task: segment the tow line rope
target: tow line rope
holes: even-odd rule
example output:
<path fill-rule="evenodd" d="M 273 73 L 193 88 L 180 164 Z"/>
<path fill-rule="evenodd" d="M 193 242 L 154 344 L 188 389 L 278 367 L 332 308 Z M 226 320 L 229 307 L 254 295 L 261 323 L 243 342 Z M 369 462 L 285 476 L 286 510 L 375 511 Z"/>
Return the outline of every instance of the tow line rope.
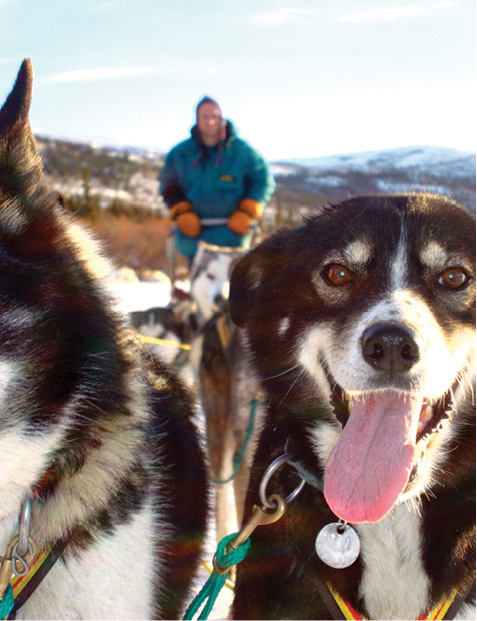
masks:
<path fill-rule="evenodd" d="M 209 578 L 202 589 L 185 612 L 184 620 L 191 620 L 205 601 L 205 604 L 198 618 L 199 619 L 207 619 L 221 590 L 225 584 L 227 579 L 227 571 L 245 559 L 250 547 L 250 540 L 249 538 L 241 545 L 227 553 L 227 546 L 232 543 L 239 534 L 236 533 L 223 538 L 218 545 L 216 553 L 214 557 L 214 569 Z"/>
<path fill-rule="evenodd" d="M 223 538 L 220 542 L 213 560 L 214 569 L 203 588 L 194 599 L 186 611 L 184 621 L 191 621 L 193 617 L 198 611 L 201 605 L 205 604 L 197 619 L 202 620 L 207 619 L 226 580 L 227 573 L 240 562 L 245 559 L 250 548 L 250 536 L 258 526 L 271 524 L 277 521 L 284 515 L 287 503 L 291 502 L 298 494 L 304 486 L 304 480 L 301 481 L 296 489 L 284 499 L 279 494 L 273 494 L 267 497 L 266 490 L 267 484 L 276 469 L 291 459 L 290 455 L 281 455 L 269 465 L 262 479 L 259 493 L 262 506 L 254 505 L 250 519 L 244 525 L 239 532 Z"/>
<path fill-rule="evenodd" d="M 8 618 L 8 616 L 12 610 L 14 606 L 14 599 L 13 592 L 11 584 L 9 584 L 6 592 L 3 598 L 0 602 L 0 618 L 3 619 Z"/>
<path fill-rule="evenodd" d="M 213 568 L 206 560 L 202 558 L 201 561 L 202 564 L 209 574 L 209 575 L 213 573 Z M 231 580 L 227 579 L 224 586 L 233 592 L 234 592 L 235 588 L 234 584 Z"/>
<path fill-rule="evenodd" d="M 249 420 L 244 441 L 240 451 L 234 455 L 233 460 L 234 467 L 233 472 L 226 480 L 212 479 L 211 480 L 213 484 L 218 485 L 226 484 L 232 481 L 236 476 L 239 470 L 243 460 L 243 458 L 247 448 L 254 429 L 256 410 L 258 402 L 258 398 L 256 396 L 250 403 L 251 408 Z"/>

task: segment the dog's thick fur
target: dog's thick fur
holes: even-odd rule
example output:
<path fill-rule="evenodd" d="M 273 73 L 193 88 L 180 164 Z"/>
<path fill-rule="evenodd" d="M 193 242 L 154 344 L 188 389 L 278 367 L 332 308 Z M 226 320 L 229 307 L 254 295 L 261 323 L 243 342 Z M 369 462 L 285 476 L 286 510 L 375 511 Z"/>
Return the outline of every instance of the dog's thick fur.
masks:
<path fill-rule="evenodd" d="M 422 193 L 354 198 L 327 209 L 295 230 L 285 230 L 269 238 L 240 261 L 232 274 L 230 296 L 231 318 L 246 331 L 250 357 L 259 376 L 268 406 L 252 469 L 246 512 L 259 502 L 258 485 L 269 463 L 288 450 L 308 483 L 276 524 L 256 528 L 249 555 L 238 567 L 232 617 L 239 619 L 326 619 L 333 618 L 319 593 L 326 581 L 363 616 L 374 619 L 415 619 L 457 588 L 458 618 L 475 618 L 475 219 L 463 208 L 447 198 Z M 354 524 L 362 545 L 359 558 L 347 569 L 331 569 L 315 554 L 315 537 L 326 524 L 337 522 L 337 516 Z M 266 492 L 287 495 L 296 487 L 298 477 L 294 467 L 286 465 L 271 480 Z M 324 478 L 324 493 L 319 490 L 320 478 Z"/>
<path fill-rule="evenodd" d="M 172 374 L 145 354 L 121 315 L 113 307 L 104 281 L 110 267 L 98 253 L 95 243 L 58 204 L 57 196 L 44 186 L 41 164 L 29 123 L 32 76 L 31 62 L 27 58 L 22 65 L 13 89 L 0 112 L 0 252 L 1 270 L 0 301 L 0 552 L 18 529 L 17 522 L 22 502 L 36 492 L 32 509 L 31 534 L 40 545 L 66 544 L 59 560 L 17 614 L 18 618 L 74 619 L 177 618 L 188 601 L 191 582 L 197 568 L 207 516 L 206 469 L 195 425 L 190 397 Z"/>

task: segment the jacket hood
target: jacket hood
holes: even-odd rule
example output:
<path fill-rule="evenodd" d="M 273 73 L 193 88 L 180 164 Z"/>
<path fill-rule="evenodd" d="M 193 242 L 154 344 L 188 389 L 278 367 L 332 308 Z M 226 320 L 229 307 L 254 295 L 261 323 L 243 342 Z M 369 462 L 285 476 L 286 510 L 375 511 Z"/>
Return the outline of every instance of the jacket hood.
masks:
<path fill-rule="evenodd" d="M 238 135 L 236 130 L 232 122 L 226 119 L 226 125 L 225 129 L 226 133 L 224 140 L 218 143 L 218 145 L 224 144 L 225 145 L 233 139 Z M 191 130 L 191 135 L 193 139 L 197 142 L 199 146 L 204 147 L 200 135 L 197 124 L 195 124 Z"/>

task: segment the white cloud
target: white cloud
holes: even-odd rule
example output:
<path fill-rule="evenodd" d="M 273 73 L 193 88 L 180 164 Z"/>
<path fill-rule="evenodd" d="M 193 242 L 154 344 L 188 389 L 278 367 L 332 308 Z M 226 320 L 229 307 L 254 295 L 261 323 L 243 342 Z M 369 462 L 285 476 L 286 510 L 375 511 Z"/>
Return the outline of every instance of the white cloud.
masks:
<path fill-rule="evenodd" d="M 338 21 L 360 23 L 369 20 L 392 20 L 407 17 L 413 17 L 426 14 L 430 11 L 425 7 L 413 6 L 403 6 L 401 7 L 391 7 L 368 10 L 369 11 L 358 11 L 343 15 L 338 18 Z"/>
<path fill-rule="evenodd" d="M 151 67 L 125 67 L 121 68 L 97 68 L 81 70 L 73 70 L 55 74 L 48 77 L 43 81 L 56 83 L 71 82 L 84 82 L 114 78 L 120 78 L 146 74 L 156 72 L 156 69 Z"/>
<path fill-rule="evenodd" d="M 283 8 L 274 12 L 257 15 L 250 17 L 253 22 L 262 24 L 265 23 L 281 23 L 289 20 L 295 15 L 299 14 L 303 14 L 305 11 L 301 9 Z"/>
<path fill-rule="evenodd" d="M 165 60 L 162 66 L 145 66 L 110 68 L 106 67 L 67 71 L 50 75 L 41 80 L 46 83 L 75 83 L 124 78 L 154 74 L 178 76 L 178 75 L 189 76 L 196 76 L 200 75 L 211 76 L 233 72 L 250 72 L 250 65 L 246 63 L 237 64 L 225 63 L 209 64 L 205 65 L 201 62 L 178 63 L 173 60 Z M 259 63 L 254 66 L 255 70 L 270 70 L 282 66 L 278 63 Z"/>

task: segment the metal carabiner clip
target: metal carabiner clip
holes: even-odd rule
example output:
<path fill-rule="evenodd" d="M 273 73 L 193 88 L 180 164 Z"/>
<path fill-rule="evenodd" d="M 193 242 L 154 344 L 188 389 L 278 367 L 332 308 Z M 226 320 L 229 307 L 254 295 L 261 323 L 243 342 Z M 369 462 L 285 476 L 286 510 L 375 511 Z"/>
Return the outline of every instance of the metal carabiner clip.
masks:
<path fill-rule="evenodd" d="M 25 576 L 29 570 L 29 564 L 34 556 L 37 548 L 36 543 L 30 535 L 31 509 L 31 499 L 27 498 L 23 504 L 19 518 L 19 529 L 18 540 L 14 542 L 11 554 L 11 558 L 13 562 L 13 572 L 19 576 Z"/>
<path fill-rule="evenodd" d="M 29 541 L 30 537 L 31 508 L 31 499 L 27 498 L 23 504 L 19 519 L 19 538 L 17 546 L 17 552 L 22 556 L 26 556 L 28 553 L 31 546 Z"/>

